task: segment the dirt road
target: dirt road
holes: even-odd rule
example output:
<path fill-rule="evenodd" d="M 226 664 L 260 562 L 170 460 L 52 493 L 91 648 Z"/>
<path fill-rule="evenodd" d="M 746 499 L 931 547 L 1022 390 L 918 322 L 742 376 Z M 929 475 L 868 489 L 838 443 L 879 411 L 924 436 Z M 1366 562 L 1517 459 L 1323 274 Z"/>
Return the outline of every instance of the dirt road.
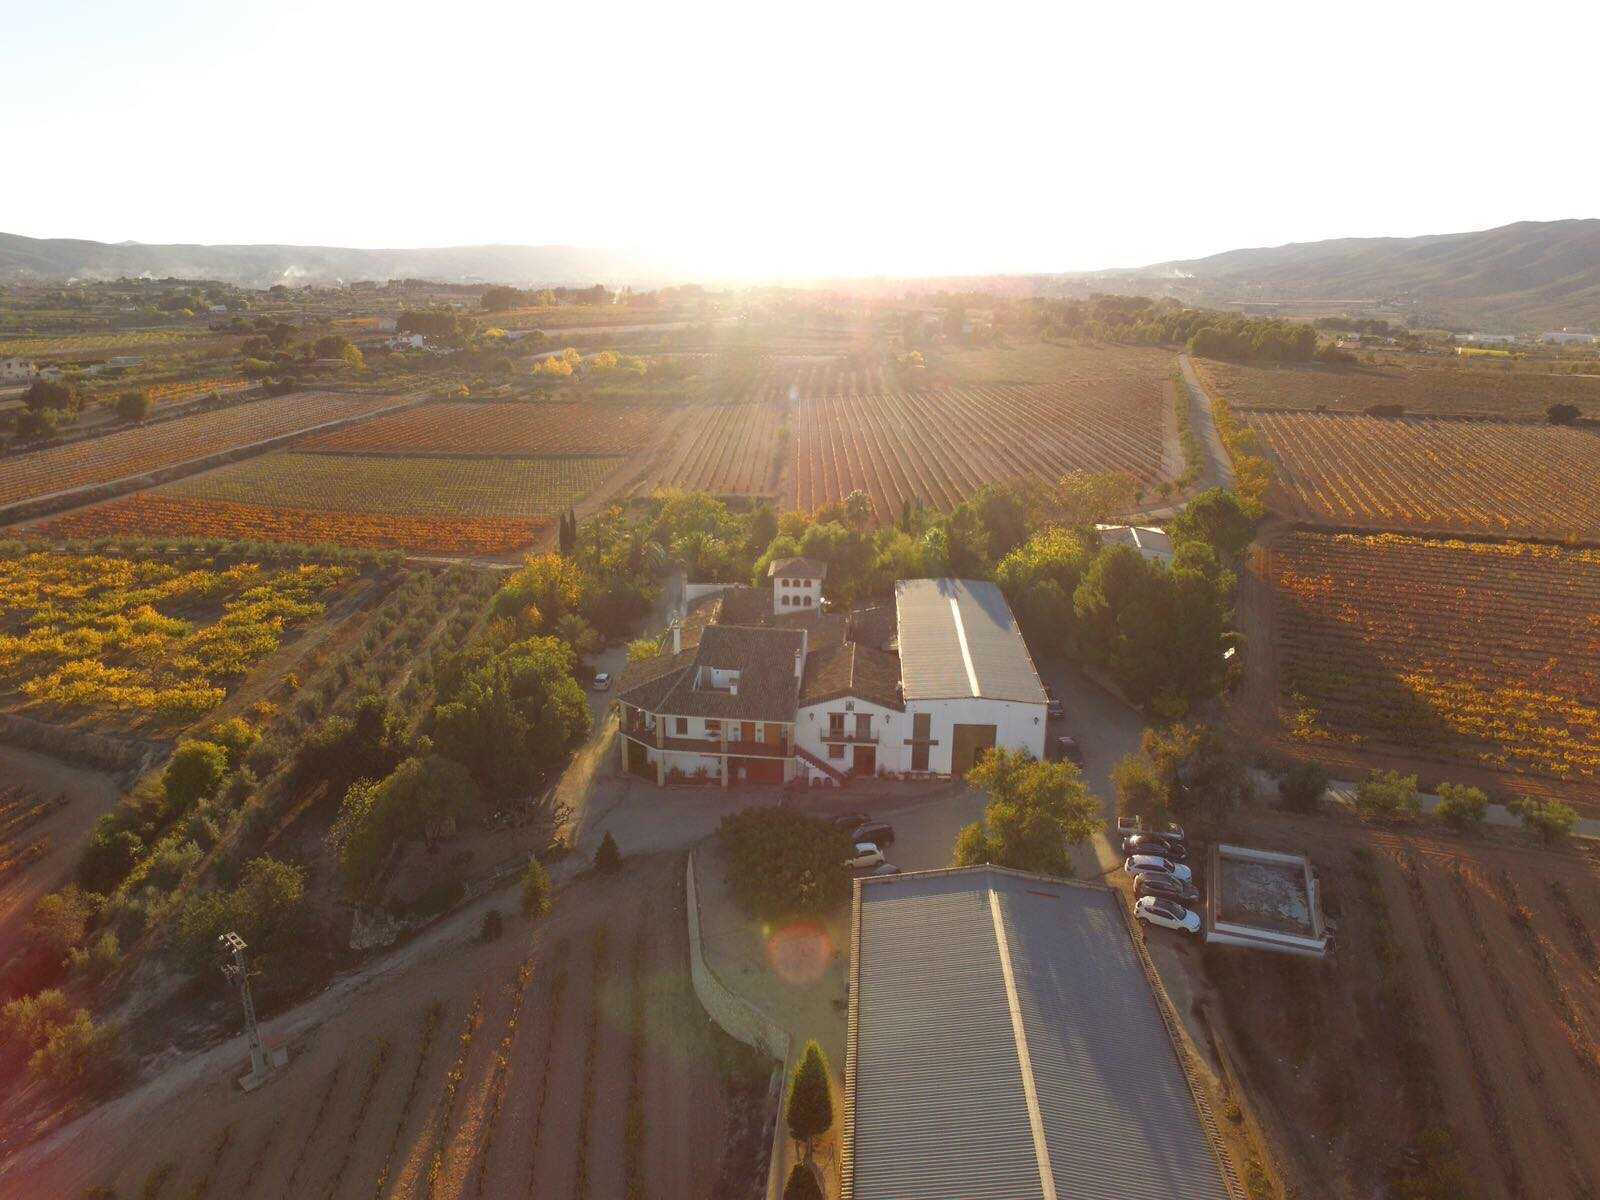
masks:
<path fill-rule="evenodd" d="M 1180 370 L 1190 393 L 1192 427 L 1204 451 L 1206 463 L 1201 479 L 1202 487 L 1218 486 L 1231 489 L 1235 484 L 1235 476 L 1231 461 L 1216 426 L 1211 401 L 1193 368 L 1189 355 L 1183 352 L 1179 357 Z"/>
<path fill-rule="evenodd" d="M 239 1056 L 226 1046 L 190 1062 L 0 1168 L 0 1194 L 68 1197 L 97 1184 L 138 1196 L 160 1170 L 171 1167 L 162 1195 L 233 1197 L 511 1196 L 620 1196 L 634 1174 L 645 1197 L 682 1198 L 709 1196 L 722 1166 L 729 1078 L 740 1056 L 705 1020 L 688 982 L 682 856 L 664 855 L 632 862 L 617 876 L 583 878 L 563 890 L 551 915 L 535 927 L 507 910 L 505 934 L 497 941 L 442 945 L 335 1004 L 317 1003 L 322 1021 L 297 1020 L 290 1065 L 264 1088 L 246 1096 L 230 1083 Z M 642 1114 L 639 1138 L 628 1139 L 629 1107 Z"/>

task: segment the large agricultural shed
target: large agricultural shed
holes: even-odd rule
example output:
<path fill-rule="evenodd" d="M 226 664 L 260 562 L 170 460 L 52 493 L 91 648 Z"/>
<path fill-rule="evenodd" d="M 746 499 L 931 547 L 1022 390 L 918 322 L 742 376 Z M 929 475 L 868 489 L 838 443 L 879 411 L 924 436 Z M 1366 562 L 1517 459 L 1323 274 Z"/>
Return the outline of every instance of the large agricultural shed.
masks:
<path fill-rule="evenodd" d="M 1108 889 L 991 867 L 911 873 L 860 881 L 855 889 L 841 1172 L 841 1200 L 1172 1200 L 1229 1200 L 1218 1150 L 1206 1128 L 1117 897 Z"/>

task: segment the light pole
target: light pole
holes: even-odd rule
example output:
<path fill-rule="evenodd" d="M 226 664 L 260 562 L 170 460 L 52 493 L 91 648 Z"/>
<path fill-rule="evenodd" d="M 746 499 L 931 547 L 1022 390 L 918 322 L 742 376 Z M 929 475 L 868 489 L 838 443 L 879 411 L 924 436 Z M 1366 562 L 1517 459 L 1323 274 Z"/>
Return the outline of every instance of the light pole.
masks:
<path fill-rule="evenodd" d="M 286 1057 L 275 1054 L 270 1065 L 260 1034 L 251 992 L 245 955 L 246 943 L 237 933 L 231 931 L 219 936 L 218 940 L 226 956 L 222 965 L 222 971 L 227 978 L 238 985 L 245 1016 L 246 1032 L 250 1049 L 250 1071 L 239 1079 L 240 1087 L 249 1092 L 265 1082 L 272 1067 L 281 1066 Z"/>

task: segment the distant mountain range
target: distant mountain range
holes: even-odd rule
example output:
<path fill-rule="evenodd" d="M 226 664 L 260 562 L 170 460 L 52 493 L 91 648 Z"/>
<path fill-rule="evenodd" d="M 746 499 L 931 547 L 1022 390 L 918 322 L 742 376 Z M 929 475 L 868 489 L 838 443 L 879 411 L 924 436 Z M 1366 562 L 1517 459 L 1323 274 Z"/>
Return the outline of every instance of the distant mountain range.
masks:
<path fill-rule="evenodd" d="M 1486 231 L 1407 238 L 1351 238 L 1242 250 L 1128 270 L 1015 278 L 1021 290 L 1099 290 L 1171 296 L 1192 304 L 1230 306 L 1295 315 L 1343 312 L 1431 325 L 1505 332 L 1571 327 L 1600 331 L 1600 219 L 1518 223 Z M 485 246 L 383 250 L 275 245 L 232 246 L 116 244 L 0 234 L 0 282 L 132 276 L 207 278 L 249 286 L 417 278 L 459 283 L 506 283 L 516 285 L 659 284 L 684 278 L 640 256 L 602 249 L 565 246 Z M 1004 280 L 983 282 L 1004 291 Z"/>
<path fill-rule="evenodd" d="M 0 283 L 28 280 L 107 279 L 129 276 L 204 278 L 246 286 L 331 284 L 343 281 L 418 278 L 457 283 L 503 283 L 523 286 L 660 282 L 660 269 L 640 258 L 613 251 L 569 246 L 476 246 L 427 249 L 378 250 L 280 245 L 184 245 L 110 244 L 76 239 L 39 239 L 0 233 Z"/>
<path fill-rule="evenodd" d="M 1485 231 L 1406 238 L 1352 238 L 1229 251 L 1204 258 L 1163 263 L 1135 270 L 1092 273 L 1083 282 L 1121 292 L 1170 295 L 1201 305 L 1244 305 L 1295 312 L 1318 309 L 1409 319 L 1413 325 L 1440 324 L 1503 332 L 1571 327 L 1600 331 L 1600 219 L 1518 223 Z"/>

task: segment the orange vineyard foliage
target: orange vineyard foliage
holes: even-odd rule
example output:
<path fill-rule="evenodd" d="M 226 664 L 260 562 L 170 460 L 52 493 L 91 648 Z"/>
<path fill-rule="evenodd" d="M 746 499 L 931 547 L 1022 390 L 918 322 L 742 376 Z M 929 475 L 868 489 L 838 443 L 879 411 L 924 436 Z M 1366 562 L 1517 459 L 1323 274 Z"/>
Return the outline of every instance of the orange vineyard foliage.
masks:
<path fill-rule="evenodd" d="M 427 517 L 390 514 L 312 511 L 141 493 L 92 508 L 65 514 L 39 527 L 37 532 L 47 537 L 90 538 L 113 535 L 214 537 L 299 544 L 330 544 L 369 549 L 395 549 L 457 554 L 498 554 L 531 546 L 552 526 L 547 518 L 475 517 Z"/>
<path fill-rule="evenodd" d="M 1322 523 L 1423 531 L 1493 533 L 1499 535 L 1592 538 L 1600 535 L 1600 436 L 1587 429 L 1528 424 L 1256 412 L 1246 417 L 1276 465 L 1277 486 L 1268 494 L 1273 507 L 1293 518 Z"/>
<path fill-rule="evenodd" d="M 1265 575 L 1272 588 L 1283 710 L 1293 713 L 1296 737 L 1383 742 L 1437 758 L 1576 780 L 1600 780 L 1600 552 L 1518 542 L 1472 542 L 1387 534 L 1322 534 L 1303 531 L 1288 535 L 1265 554 Z"/>
<path fill-rule="evenodd" d="M 120 431 L 74 443 L 42 449 L 0 460 L 0 505 L 138 475 L 292 433 L 301 429 L 394 405 L 394 397 L 295 393 Z"/>
<path fill-rule="evenodd" d="M 430 403 L 308 438 L 296 448 L 303 450 L 351 453 L 465 455 L 503 455 L 627 453 L 651 437 L 668 416 L 659 407 L 602 403 L 465 403 Z"/>

